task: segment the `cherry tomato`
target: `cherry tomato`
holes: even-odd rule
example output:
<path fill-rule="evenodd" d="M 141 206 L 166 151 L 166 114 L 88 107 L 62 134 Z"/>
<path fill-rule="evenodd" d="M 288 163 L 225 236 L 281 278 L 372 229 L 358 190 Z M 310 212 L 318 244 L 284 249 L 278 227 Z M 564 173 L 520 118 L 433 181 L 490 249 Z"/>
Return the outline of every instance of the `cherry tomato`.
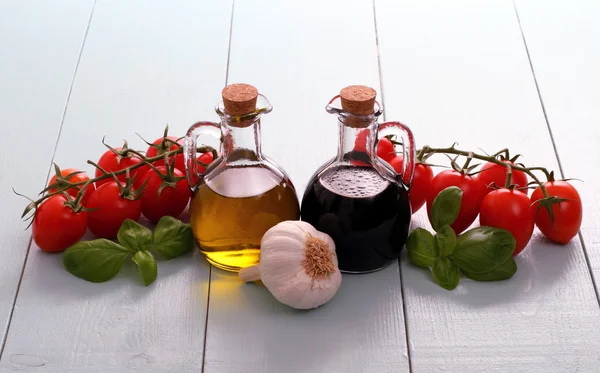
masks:
<path fill-rule="evenodd" d="M 36 211 L 32 225 L 33 240 L 40 249 L 47 252 L 57 252 L 62 251 L 67 248 L 78 242 L 86 232 L 88 219 L 87 213 L 83 211 L 76 213 L 72 209 L 65 205 L 67 198 L 61 194 L 50 197 L 41 204 Z"/>
<path fill-rule="evenodd" d="M 389 162 L 396 156 L 395 152 L 395 148 L 391 140 L 386 137 L 383 137 L 379 139 L 377 146 L 377 155 L 382 159 Z M 369 130 L 365 129 L 365 130 L 360 131 L 355 140 L 354 150 L 358 152 L 366 152 L 366 146 Z"/>
<path fill-rule="evenodd" d="M 430 166 L 419 163 L 416 163 L 412 184 L 409 191 L 409 198 L 413 215 L 416 212 L 425 204 L 427 197 L 430 193 L 432 180 L 434 176 L 432 168 Z M 402 173 L 403 163 L 403 156 L 395 156 L 390 162 L 390 164 L 398 173 Z"/>
<path fill-rule="evenodd" d="M 191 196 L 191 192 L 186 179 L 182 179 L 175 184 L 175 187 L 169 186 L 164 187 L 159 195 L 158 191 L 163 182 L 160 176 L 153 170 L 149 170 L 145 176 L 148 181 L 141 199 L 141 209 L 143 215 L 151 221 L 156 223 L 164 216 L 178 217 L 186 207 Z M 184 177 L 184 173 L 177 169 L 173 169 L 174 177 Z M 162 166 L 157 167 L 163 176 L 166 175 L 166 168 Z"/>
<path fill-rule="evenodd" d="M 368 134 L 369 134 L 369 130 L 361 130 L 356 137 L 354 145 L 354 150 L 358 152 L 366 152 L 366 146 Z"/>
<path fill-rule="evenodd" d="M 455 222 L 450 225 L 457 235 L 469 227 L 475 220 L 479 212 L 480 206 L 485 194 L 486 188 L 473 177 L 468 175 L 464 175 L 454 170 L 444 170 L 435 176 L 432 181 L 430 193 L 427 197 L 427 208 L 428 216 L 431 217 L 431 207 L 436 196 L 444 189 L 451 186 L 456 186 L 460 188 L 463 193 L 459 214 Z"/>
<path fill-rule="evenodd" d="M 118 171 L 138 164 L 143 162 L 141 158 L 136 155 L 131 155 L 127 157 L 121 157 L 121 160 L 115 153 L 109 149 L 101 157 L 98 162 L 98 165 L 108 172 L 111 171 Z M 146 164 L 134 170 L 130 173 L 130 177 L 134 177 L 134 175 L 143 175 L 149 168 Z M 111 177 L 96 182 L 96 187 L 99 187 L 104 184 L 115 180 Z M 143 182 L 139 176 L 136 176 L 134 184 L 137 189 Z M 126 177 L 125 173 L 117 176 L 118 180 L 125 181 Z M 98 177 L 102 175 L 102 172 L 97 168 L 94 175 Z M 115 148 L 116 151 L 121 150 L 121 148 Z"/>
<path fill-rule="evenodd" d="M 391 140 L 386 137 L 384 137 L 379 140 L 377 147 L 377 155 L 382 159 L 388 162 L 389 162 L 396 157 L 395 151 L 396 151 L 394 146 Z"/>
<path fill-rule="evenodd" d="M 213 162 L 213 154 L 210 152 L 206 152 L 199 156 L 197 160 L 200 162 L 197 166 L 198 172 L 202 173 L 204 172 L 206 168 L 204 165 L 208 165 Z M 185 170 L 182 171 L 185 172 Z"/>
<path fill-rule="evenodd" d="M 146 152 L 146 156 L 149 158 L 155 157 L 158 155 L 164 155 L 165 152 L 170 151 L 176 150 L 184 145 L 180 142 L 182 141 L 177 141 L 177 138 L 172 136 L 167 136 L 168 139 L 178 143 L 179 145 L 174 144 L 168 148 L 161 146 L 163 139 L 162 137 L 155 140 L 152 144 L 156 146 L 149 146 Z M 175 155 L 175 168 L 185 173 L 185 164 L 183 152 Z M 152 163 L 156 166 L 164 166 L 166 160 L 162 159 Z M 169 164 L 173 164 L 172 156 L 169 160 Z"/>
<path fill-rule="evenodd" d="M 480 210 L 480 215 L 479 219 L 482 226 L 487 226 L 505 229 L 511 233 L 516 240 L 516 244 L 513 256 L 519 254 L 527 245 L 532 235 L 535 225 L 535 221 L 534 212 L 531 208 L 531 201 L 529 197 L 523 193 L 510 189 L 502 188 L 490 192 L 483 200 Z"/>
<path fill-rule="evenodd" d="M 132 200 L 121 197 L 121 191 L 116 182 L 113 180 L 105 183 L 98 187 L 96 191 L 91 195 L 86 207 L 94 210 L 88 212 L 88 225 L 91 232 L 96 236 L 102 238 L 112 238 L 116 237 L 119 229 L 124 221 L 129 218 L 135 221 L 139 219 L 141 212 L 141 204 L 140 200 Z M 124 182 L 120 184 L 124 187 Z"/>
<path fill-rule="evenodd" d="M 494 190 L 488 187 L 494 184 L 499 188 L 501 188 L 505 186 L 508 170 L 506 167 L 492 162 L 487 162 L 482 167 L 480 172 L 476 176 L 477 180 L 486 187 L 486 194 Z M 527 175 L 525 172 L 518 170 L 512 170 L 511 183 L 520 187 L 526 187 L 528 183 Z M 528 190 L 524 188 L 521 192 L 528 194 Z M 506 161 L 508 163 L 513 164 L 512 162 Z"/>
<path fill-rule="evenodd" d="M 555 196 L 566 200 L 559 203 L 552 203 L 552 210 L 554 218 L 554 223 L 550 218 L 549 212 L 546 207 L 540 205 L 540 201 L 544 196 L 542 190 L 538 187 L 533 192 L 531 198 L 533 202 L 532 208 L 535 212 L 535 222 L 537 226 L 544 235 L 551 240 L 557 243 L 566 244 L 579 232 L 582 220 L 582 202 L 579 194 L 575 188 L 569 183 L 565 181 L 553 181 L 544 183 L 544 185 L 550 196 Z"/>
<path fill-rule="evenodd" d="M 197 159 L 198 163 L 197 166 L 197 170 L 199 173 L 203 173 L 206 169 L 206 168 L 207 167 L 203 165 L 208 165 L 213 162 L 213 156 L 212 152 L 207 152 L 200 155 Z M 196 175 L 192 175 L 191 180 L 192 184 L 196 185 L 198 181 Z"/>
<path fill-rule="evenodd" d="M 85 182 L 89 180 L 89 176 L 84 173 L 79 173 L 68 178 L 67 180 L 72 183 Z M 93 182 L 87 186 L 82 199 L 83 205 L 88 200 L 90 195 L 95 191 L 95 186 Z M 78 193 L 81 189 L 81 185 L 77 187 L 71 187 L 65 191 L 74 198 L 76 197 Z M 68 175 L 78 171 L 78 170 L 71 168 L 61 170 L 61 175 L 64 177 L 68 176 Z M 49 186 L 55 183 L 57 179 L 56 174 L 50 179 Z M 57 188 L 53 188 L 49 190 L 49 193 L 53 193 L 57 191 Z"/>

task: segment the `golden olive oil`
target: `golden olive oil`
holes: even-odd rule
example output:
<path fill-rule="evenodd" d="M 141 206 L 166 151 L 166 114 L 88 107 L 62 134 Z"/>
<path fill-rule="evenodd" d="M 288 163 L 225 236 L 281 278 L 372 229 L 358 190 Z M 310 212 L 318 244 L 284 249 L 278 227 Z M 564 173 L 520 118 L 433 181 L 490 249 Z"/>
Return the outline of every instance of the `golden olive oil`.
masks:
<path fill-rule="evenodd" d="M 295 190 L 287 178 L 276 174 L 270 169 L 258 167 L 239 167 L 226 169 L 210 179 L 201 183 L 195 192 L 190 205 L 190 219 L 196 240 L 201 251 L 211 264 L 224 270 L 235 271 L 258 263 L 260 258 L 260 243 L 263 235 L 270 228 L 284 220 L 299 220 L 299 204 Z"/>

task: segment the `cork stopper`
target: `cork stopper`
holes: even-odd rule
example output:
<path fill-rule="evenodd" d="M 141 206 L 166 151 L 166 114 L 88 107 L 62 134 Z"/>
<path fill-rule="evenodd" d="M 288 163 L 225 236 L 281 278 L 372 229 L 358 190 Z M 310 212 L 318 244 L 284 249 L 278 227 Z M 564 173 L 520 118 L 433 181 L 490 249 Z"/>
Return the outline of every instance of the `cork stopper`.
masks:
<path fill-rule="evenodd" d="M 254 86 L 246 84 L 232 84 L 225 87 L 222 91 L 222 97 L 225 111 L 227 114 L 232 116 L 248 114 L 256 110 L 256 106 L 258 94 L 258 90 Z"/>
<path fill-rule="evenodd" d="M 368 115 L 373 114 L 376 95 L 376 91 L 372 88 L 361 85 L 352 85 L 342 89 L 340 92 L 341 103 L 344 110 L 356 115 Z"/>

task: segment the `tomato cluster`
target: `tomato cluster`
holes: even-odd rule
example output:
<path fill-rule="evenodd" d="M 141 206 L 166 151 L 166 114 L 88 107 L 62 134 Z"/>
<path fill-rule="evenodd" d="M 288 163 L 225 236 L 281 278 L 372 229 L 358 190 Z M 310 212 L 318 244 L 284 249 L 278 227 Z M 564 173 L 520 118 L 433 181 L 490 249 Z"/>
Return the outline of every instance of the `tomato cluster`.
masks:
<path fill-rule="evenodd" d="M 60 176 L 55 175 L 49 182 L 49 193 L 56 193 L 59 189 L 63 189 L 72 183 L 77 185 L 69 188 L 44 200 L 36 210 L 32 225 L 33 238 L 36 244 L 41 250 L 49 252 L 59 252 L 79 241 L 88 229 L 97 237 L 110 239 L 115 238 L 123 222 L 128 218 L 137 221 L 142 215 L 153 223 L 157 222 L 164 216 L 178 217 L 188 205 L 191 194 L 185 175 L 185 165 L 182 151 L 168 158 L 169 165 L 165 164 L 165 159 L 157 158 L 166 152 L 177 150 L 182 144 L 173 136 L 159 138 L 150 145 L 146 152 L 146 159 L 155 159 L 150 163 L 135 152 L 128 152 L 120 148 L 108 149 L 98 160 L 94 179 L 87 185 L 80 200 L 76 199 L 83 184 L 91 179 L 84 173 L 73 169 L 60 170 Z M 213 162 L 213 153 L 207 152 L 197 158 L 199 171 L 203 173 L 205 166 Z M 100 178 L 106 173 L 121 171 L 126 169 L 129 171 L 116 176 Z"/>
<path fill-rule="evenodd" d="M 567 181 L 549 181 L 543 184 L 551 198 L 545 198 L 542 190 L 538 185 L 529 198 L 528 187 L 528 175 L 523 171 L 511 168 L 511 179 L 507 186 L 508 167 L 491 161 L 485 163 L 473 174 L 452 169 L 442 171 L 435 175 L 431 167 L 422 163 L 416 164 L 409 197 L 413 214 L 426 204 L 428 216 L 431 216 L 431 207 L 436 196 L 447 187 L 455 186 L 461 189 L 463 193 L 459 215 L 451 226 L 457 235 L 469 228 L 479 216 L 479 225 L 507 229 L 517 241 L 513 256 L 519 254 L 528 244 L 536 226 L 544 236 L 556 243 L 566 244 L 578 233 L 582 219 L 582 202 L 577 190 Z M 378 142 L 377 155 L 388 163 L 399 173 L 403 170 L 403 155 L 396 155 L 394 143 L 389 138 L 383 138 Z M 365 147 L 366 137 L 361 138 L 360 133 L 354 148 L 359 150 Z M 510 161 L 505 160 L 511 166 L 516 165 Z"/>
<path fill-rule="evenodd" d="M 528 244 L 536 226 L 550 240 L 557 243 L 566 244 L 578 233 L 582 219 L 582 206 L 581 199 L 576 189 L 567 181 L 549 181 L 543 184 L 551 198 L 545 198 L 542 189 L 538 186 L 529 198 L 527 191 L 528 179 L 524 171 L 512 170 L 511 185 L 506 185 L 507 167 L 491 162 L 483 165 L 479 173 L 473 176 L 453 170 L 445 170 L 436 175 L 431 182 L 432 186 L 427 198 L 428 213 L 430 213 L 433 201 L 439 192 L 450 186 L 457 186 L 462 190 L 463 194 L 459 215 L 452 227 L 458 235 L 468 228 L 479 215 L 479 225 L 507 229 L 517 241 L 513 256 L 519 254 Z M 553 213 L 551 218 L 548 207 Z"/>

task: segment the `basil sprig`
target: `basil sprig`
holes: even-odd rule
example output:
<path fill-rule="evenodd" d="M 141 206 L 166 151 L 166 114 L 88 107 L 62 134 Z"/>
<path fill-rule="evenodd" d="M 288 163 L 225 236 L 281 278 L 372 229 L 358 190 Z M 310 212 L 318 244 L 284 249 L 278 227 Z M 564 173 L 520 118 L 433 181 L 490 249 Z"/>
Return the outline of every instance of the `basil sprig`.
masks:
<path fill-rule="evenodd" d="M 411 232 L 407 240 L 407 245 L 408 256 L 411 262 L 419 267 L 430 268 L 433 280 L 441 287 L 448 290 L 452 290 L 458 286 L 461 272 L 467 278 L 477 281 L 497 281 L 509 279 L 517 272 L 517 264 L 512 257 L 516 242 L 511 233 L 503 229 L 492 227 L 482 226 L 471 229 L 458 236 L 450 226 L 458 216 L 462 198 L 462 192 L 459 188 L 452 186 L 445 189 L 433 200 L 430 221 L 435 231 L 435 235 L 422 228 L 417 228 Z"/>
<path fill-rule="evenodd" d="M 149 229 L 130 219 L 124 221 L 117 235 L 118 243 L 107 239 L 98 239 L 87 241 L 81 241 L 66 249 L 63 254 L 63 263 L 67 271 L 80 278 L 95 283 L 105 282 L 117 275 L 128 257 L 136 264 L 145 286 L 151 285 L 157 277 L 158 272 L 156 259 L 151 251 L 154 251 L 166 259 L 171 259 L 191 251 L 193 247 L 193 237 L 191 226 L 169 216 L 160 219 L 153 232 Z"/>

